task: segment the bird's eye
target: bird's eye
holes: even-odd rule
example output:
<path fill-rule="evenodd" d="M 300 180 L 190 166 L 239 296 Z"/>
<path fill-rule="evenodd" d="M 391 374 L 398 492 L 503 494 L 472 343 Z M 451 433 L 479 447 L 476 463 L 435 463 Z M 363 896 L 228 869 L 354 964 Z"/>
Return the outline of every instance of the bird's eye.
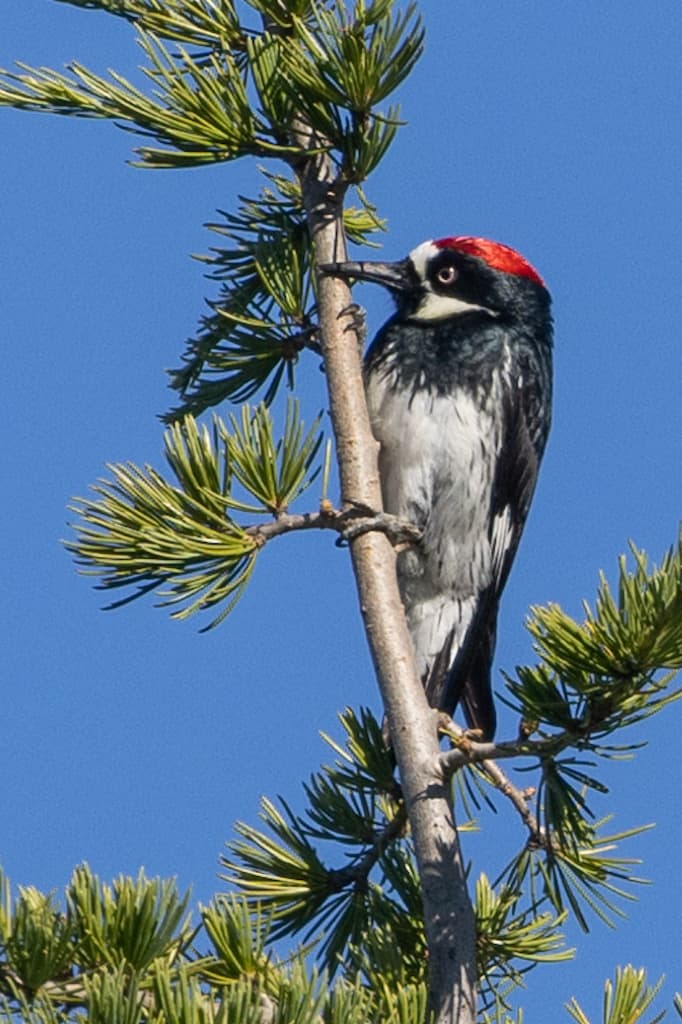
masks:
<path fill-rule="evenodd" d="M 458 274 L 456 268 L 451 265 L 443 265 L 437 272 L 436 278 L 439 284 L 444 285 L 451 285 L 457 280 Z"/>

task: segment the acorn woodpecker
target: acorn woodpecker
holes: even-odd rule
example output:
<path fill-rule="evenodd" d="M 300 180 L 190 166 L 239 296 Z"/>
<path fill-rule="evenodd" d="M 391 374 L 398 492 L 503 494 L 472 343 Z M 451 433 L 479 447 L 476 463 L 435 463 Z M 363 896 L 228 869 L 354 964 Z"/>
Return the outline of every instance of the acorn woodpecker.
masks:
<path fill-rule="evenodd" d="M 366 394 L 373 432 L 380 445 L 379 464 L 385 511 L 420 527 L 422 540 L 398 554 L 398 579 L 419 671 L 431 705 L 451 715 L 460 703 L 468 725 L 489 740 L 497 723 L 490 682 L 498 606 L 526 520 L 550 424 L 552 384 L 552 325 L 550 296 L 538 272 L 513 248 L 486 239 L 459 236 L 424 242 L 400 262 L 345 262 L 325 265 L 322 271 L 351 280 L 377 282 L 389 290 L 398 308 L 372 342 L 365 359 Z"/>

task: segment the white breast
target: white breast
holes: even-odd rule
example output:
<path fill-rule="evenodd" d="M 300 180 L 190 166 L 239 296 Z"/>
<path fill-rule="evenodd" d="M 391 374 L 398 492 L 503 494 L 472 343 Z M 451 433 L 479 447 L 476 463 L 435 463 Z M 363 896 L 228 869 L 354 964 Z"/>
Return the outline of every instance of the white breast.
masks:
<path fill-rule="evenodd" d="M 436 395 L 423 388 L 412 394 L 390 387 L 390 379 L 373 373 L 368 382 L 367 397 L 374 434 L 381 445 L 380 464 L 385 510 L 417 523 L 425 530 L 419 557 L 406 560 L 406 575 L 415 577 L 404 584 L 406 602 L 430 592 L 448 592 L 451 597 L 466 597 L 480 590 L 490 578 L 492 553 L 487 537 L 493 475 L 501 441 L 499 386 L 495 386 L 484 407 L 462 388 L 451 395 Z"/>
<path fill-rule="evenodd" d="M 421 544 L 398 555 L 398 574 L 419 673 L 426 681 L 436 658 L 446 652 L 446 664 L 451 664 L 468 631 L 480 595 L 498 570 L 495 537 L 488 539 L 493 476 L 502 438 L 500 404 L 501 376 L 497 380 L 484 407 L 463 389 L 442 397 L 422 388 L 411 395 L 392 388 L 387 378 L 375 373 L 368 380 L 367 397 L 374 434 L 380 444 L 380 469 L 385 510 L 420 525 L 424 530 Z"/>

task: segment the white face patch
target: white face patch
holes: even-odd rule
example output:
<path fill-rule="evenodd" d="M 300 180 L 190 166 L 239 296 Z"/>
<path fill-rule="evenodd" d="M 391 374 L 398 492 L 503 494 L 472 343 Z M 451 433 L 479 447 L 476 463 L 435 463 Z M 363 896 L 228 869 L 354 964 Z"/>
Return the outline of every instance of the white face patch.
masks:
<path fill-rule="evenodd" d="M 431 241 L 425 241 L 418 246 L 408 255 L 419 278 L 423 283 L 425 291 L 423 298 L 415 312 L 410 315 L 409 319 L 419 321 L 436 321 L 476 310 L 483 311 L 494 317 L 498 316 L 496 312 L 477 304 L 467 302 L 454 296 L 450 296 L 434 292 L 427 278 L 427 269 L 430 262 L 442 250 Z"/>
<path fill-rule="evenodd" d="M 467 302 L 456 297 L 436 293 L 431 290 L 430 284 L 425 283 L 426 290 L 424 296 L 417 309 L 409 318 L 410 320 L 425 321 L 436 321 L 476 310 L 483 311 L 492 316 L 498 316 L 494 312 L 480 305 Z"/>
<path fill-rule="evenodd" d="M 410 252 L 409 257 L 421 281 L 426 281 L 427 267 L 429 263 L 440 251 L 433 241 L 425 241 Z"/>

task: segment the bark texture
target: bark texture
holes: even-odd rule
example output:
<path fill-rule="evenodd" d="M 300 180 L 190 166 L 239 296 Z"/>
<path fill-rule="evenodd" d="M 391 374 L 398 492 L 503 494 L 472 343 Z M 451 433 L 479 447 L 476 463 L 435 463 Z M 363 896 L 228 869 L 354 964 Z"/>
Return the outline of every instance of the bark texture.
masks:
<path fill-rule="evenodd" d="M 476 1017 L 475 925 L 451 803 L 450 786 L 441 768 L 435 718 L 419 681 L 396 578 L 394 549 L 384 534 L 370 531 L 351 540 L 350 548 L 361 609 L 399 769 L 422 884 L 430 978 L 430 1007 L 438 1024 L 474 1024 Z M 359 504 L 380 512 L 382 506 L 377 460 L 377 444 L 372 435 L 365 401 L 360 354 L 356 338 L 342 312 L 351 303 L 351 293 L 343 280 L 324 276 L 319 280 L 319 312 L 332 422 L 337 446 L 343 505 Z M 342 196 L 331 161 L 324 154 L 311 157 L 299 170 L 316 265 L 347 259 L 342 223 Z"/>

